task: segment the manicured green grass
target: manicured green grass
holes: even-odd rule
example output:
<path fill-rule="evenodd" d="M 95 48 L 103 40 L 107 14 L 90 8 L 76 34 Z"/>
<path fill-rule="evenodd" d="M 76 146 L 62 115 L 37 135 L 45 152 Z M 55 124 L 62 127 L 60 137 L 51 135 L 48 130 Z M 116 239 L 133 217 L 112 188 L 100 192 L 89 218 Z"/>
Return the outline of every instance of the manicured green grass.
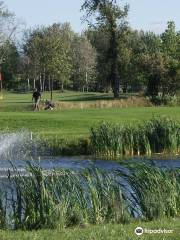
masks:
<path fill-rule="evenodd" d="M 86 101 L 103 100 L 109 100 L 113 99 L 113 94 L 109 93 L 100 93 L 90 92 L 86 93 L 81 92 L 67 91 L 63 92 L 63 93 L 59 91 L 54 91 L 53 94 L 53 101 Z M 1 95 L 3 95 L 3 98 L 2 102 L 7 103 L 27 103 L 31 102 L 32 97 L 32 93 L 31 92 L 25 93 L 19 93 L 5 92 Z M 50 99 L 50 92 L 43 92 L 42 95 L 42 99 Z M 123 94 L 122 93 L 121 98 L 125 98 L 127 96 Z"/>
<path fill-rule="evenodd" d="M 56 101 L 90 101 L 102 99 L 110 100 L 113 99 L 113 93 L 109 93 L 91 92 L 78 92 L 65 90 L 63 93 L 60 91 L 54 91 L 53 94 L 53 100 Z M 27 102 L 31 101 L 32 96 L 32 92 L 24 93 L 18 93 L 8 92 L 4 92 L 3 95 L 4 101 L 7 102 Z M 50 99 L 50 92 L 43 92 L 42 94 L 42 98 L 45 99 Z M 133 94 L 127 93 L 129 94 L 121 94 L 120 97 L 123 98 L 124 98 Z"/>
<path fill-rule="evenodd" d="M 138 239 L 145 240 L 180 240 L 180 223 L 179 219 L 174 220 L 167 219 L 169 220 L 164 220 L 145 223 L 138 222 L 130 224 L 125 225 L 117 224 L 113 224 L 98 226 L 91 226 L 80 228 L 76 228 L 60 230 L 44 230 L 28 232 L 26 231 L 0 231 L 0 239 L 3 240 L 62 240 L 134 240 Z M 173 230 L 173 233 L 165 234 L 144 234 L 140 236 L 136 236 L 134 232 L 135 228 L 139 226 L 148 229 L 162 229 Z"/>
<path fill-rule="evenodd" d="M 59 91 L 54 91 L 53 94 L 53 101 L 56 102 L 60 102 L 67 103 L 71 105 L 72 103 L 77 105 L 77 108 L 82 102 L 91 104 L 97 102 L 97 100 L 104 100 L 108 102 L 110 102 L 106 100 L 113 100 L 113 94 L 111 93 L 99 93 L 91 92 L 85 93 L 81 92 L 67 91 L 63 92 L 63 93 Z M 0 93 L 0 107 L 0 111 L 7 112 L 12 112 L 16 111 L 16 112 L 20 111 L 21 112 L 28 111 L 32 111 L 32 92 L 24 93 L 2 92 L 4 93 Z M 42 101 L 48 99 L 50 99 L 50 92 L 43 92 L 42 95 Z M 137 94 L 121 94 L 119 99 L 126 99 L 130 96 L 134 96 Z M 2 100 L 1 98 L 2 96 L 3 98 Z"/>
<path fill-rule="evenodd" d="M 79 109 L 65 110 L 56 111 L 26 112 L 0 112 L 0 130 L 8 129 L 11 130 L 18 130 L 24 128 L 32 131 L 37 134 L 44 134 L 50 137 L 51 136 L 58 135 L 59 138 L 76 138 L 85 137 L 89 135 L 89 131 L 90 127 L 104 120 L 109 122 L 116 123 L 130 123 L 135 124 L 138 122 L 152 118 L 153 115 L 168 116 L 180 120 L 180 107 L 140 107 L 138 108 L 127 108 L 95 109 L 91 109 L 83 110 Z"/>
<path fill-rule="evenodd" d="M 142 107 L 130 108 L 88 109 L 69 109 L 49 111 L 32 112 L 32 93 L 21 94 L 5 92 L 3 95 L 4 99 L 0 101 L 0 130 L 8 129 L 11 130 L 18 130 L 24 128 L 34 132 L 38 134 L 42 134 L 52 138 L 55 135 L 62 139 L 67 138 L 79 138 L 88 136 L 90 127 L 104 120 L 109 122 L 126 123 L 130 123 L 135 124 L 140 121 L 152 118 L 152 115 L 170 116 L 177 119 L 180 119 L 180 107 Z M 96 93 L 87 93 L 67 91 L 61 94 L 58 90 L 53 93 L 54 101 L 67 101 L 71 102 L 84 101 L 84 102 L 97 100 L 98 99 L 112 99 L 112 94 Z M 44 92 L 41 98 L 50 99 L 50 92 Z M 122 96 L 122 98 L 126 96 Z"/>

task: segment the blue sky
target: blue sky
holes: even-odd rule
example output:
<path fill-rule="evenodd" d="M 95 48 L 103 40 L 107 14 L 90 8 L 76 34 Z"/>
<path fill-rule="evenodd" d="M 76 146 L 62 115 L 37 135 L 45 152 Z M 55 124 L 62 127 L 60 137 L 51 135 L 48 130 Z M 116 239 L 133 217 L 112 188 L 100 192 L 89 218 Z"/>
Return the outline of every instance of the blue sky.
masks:
<path fill-rule="evenodd" d="M 5 5 L 7 6 L 9 10 L 14 12 L 17 17 L 25 21 L 27 27 L 32 27 L 36 25 L 47 25 L 51 24 L 55 22 L 63 22 L 67 21 L 71 23 L 72 28 L 77 32 L 79 32 L 87 26 L 81 24 L 81 18 L 83 13 L 79 11 L 83 0 L 4 0 Z M 116 0 L 122 4 L 127 2 L 130 6 L 129 16 L 128 18 L 131 26 L 136 29 L 151 30 L 157 33 L 161 33 L 166 27 L 167 21 L 171 20 L 175 21 L 177 30 L 180 30 L 180 17 L 179 13 L 180 9 L 180 0 Z"/>

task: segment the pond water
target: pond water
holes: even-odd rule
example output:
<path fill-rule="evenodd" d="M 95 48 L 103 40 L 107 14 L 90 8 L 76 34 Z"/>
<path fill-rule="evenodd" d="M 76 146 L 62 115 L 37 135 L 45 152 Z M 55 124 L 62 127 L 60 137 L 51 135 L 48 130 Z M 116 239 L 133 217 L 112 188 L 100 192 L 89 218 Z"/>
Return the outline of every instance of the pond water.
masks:
<path fill-rule="evenodd" d="M 119 171 L 126 174 L 124 175 L 129 175 L 129 170 L 125 167 L 124 163 L 132 162 L 139 163 L 145 162 L 158 167 L 163 168 L 176 169 L 176 168 L 180 169 L 180 156 L 175 159 L 172 157 L 166 158 L 168 157 L 163 158 L 163 156 L 159 157 L 155 156 L 151 158 L 140 157 L 136 157 L 119 161 L 114 161 L 98 159 L 94 159 L 93 157 L 82 156 L 66 157 L 58 156 L 60 157 L 53 157 L 49 155 L 47 156 L 48 151 L 41 146 L 38 142 L 33 140 L 31 134 L 25 131 L 21 131 L 23 132 L 17 133 L 0 134 L 0 179 L 1 177 L 0 186 L 1 190 L 5 190 L 7 193 L 10 200 L 11 196 L 11 192 L 7 190 L 9 186 L 7 175 L 8 176 L 10 172 L 12 177 L 15 168 L 22 175 L 26 175 L 27 162 L 30 162 L 34 165 L 42 166 L 41 167 L 45 172 L 50 170 L 57 169 L 69 169 L 78 172 L 85 170 L 83 169 L 96 168 L 101 169 L 106 171 L 112 173 L 116 170 L 121 170 Z M 125 197 L 136 207 L 136 211 L 134 214 L 135 217 L 141 216 L 141 209 L 139 205 L 134 201 L 135 194 L 131 186 L 126 179 L 121 176 L 120 175 L 117 179 L 122 188 Z"/>
<path fill-rule="evenodd" d="M 65 157 L 51 157 L 47 156 L 49 157 L 43 157 L 24 159 L 23 160 L 19 159 L 13 159 L 12 161 L 0 159 L 0 175 L 1 177 L 5 175 L 6 175 L 7 171 L 13 171 L 12 163 L 14 167 L 16 167 L 18 171 L 22 173 L 26 171 L 27 161 L 29 161 L 34 164 L 42 167 L 42 169 L 47 170 L 62 168 L 67 169 L 78 170 L 82 170 L 86 168 L 92 168 L 90 167 L 98 168 L 109 171 L 118 170 L 123 170 L 124 168 L 123 164 L 121 162 L 117 162 L 108 160 L 102 160 L 84 157 L 83 156 Z M 148 159 L 135 158 L 130 160 L 125 160 L 125 162 L 146 162 L 155 166 L 162 168 L 180 168 L 180 158 L 172 159 L 154 159 L 156 158 Z"/>
<path fill-rule="evenodd" d="M 22 173 L 24 172 L 27 165 L 27 161 L 30 161 L 31 163 L 40 165 L 44 170 L 49 170 L 53 169 L 62 168 L 76 170 L 80 170 L 93 167 L 103 169 L 109 171 L 120 169 L 126 171 L 122 163 L 130 161 L 139 162 L 147 162 L 155 166 L 162 168 L 180 168 L 180 156 L 173 160 L 173 157 L 165 158 L 152 157 L 151 159 L 134 157 L 134 158 L 130 160 L 120 161 L 112 161 L 108 160 L 94 159 L 91 157 L 76 156 L 72 157 L 61 157 L 44 156 L 48 154 L 48 150 L 43 147 L 37 139 L 32 139 L 32 134 L 26 131 L 22 131 L 17 133 L 5 133 L 0 135 L 0 177 L 4 177 L 8 171 L 13 171 L 12 163 L 15 168 Z"/>

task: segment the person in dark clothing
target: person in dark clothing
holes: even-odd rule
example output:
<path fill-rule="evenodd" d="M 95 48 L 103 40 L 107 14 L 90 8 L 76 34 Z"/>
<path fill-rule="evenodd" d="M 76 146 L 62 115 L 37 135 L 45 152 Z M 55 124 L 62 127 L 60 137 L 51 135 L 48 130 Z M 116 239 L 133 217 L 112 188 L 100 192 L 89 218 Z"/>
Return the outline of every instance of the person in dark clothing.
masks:
<path fill-rule="evenodd" d="M 32 96 L 32 102 L 34 99 L 34 111 L 38 110 L 39 112 L 39 103 L 41 98 L 41 94 L 40 91 L 39 91 L 36 89 L 35 89 Z"/>

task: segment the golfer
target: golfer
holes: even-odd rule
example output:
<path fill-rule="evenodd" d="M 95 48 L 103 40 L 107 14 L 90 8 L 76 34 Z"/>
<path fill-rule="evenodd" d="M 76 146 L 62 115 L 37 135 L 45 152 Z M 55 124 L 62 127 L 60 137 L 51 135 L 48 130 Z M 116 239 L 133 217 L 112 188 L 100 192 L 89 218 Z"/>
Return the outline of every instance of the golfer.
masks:
<path fill-rule="evenodd" d="M 40 91 L 39 91 L 36 89 L 35 88 L 32 96 L 32 102 L 34 99 L 34 104 L 35 102 L 34 107 L 34 111 L 38 110 L 39 112 L 39 103 L 41 98 L 41 94 Z"/>

